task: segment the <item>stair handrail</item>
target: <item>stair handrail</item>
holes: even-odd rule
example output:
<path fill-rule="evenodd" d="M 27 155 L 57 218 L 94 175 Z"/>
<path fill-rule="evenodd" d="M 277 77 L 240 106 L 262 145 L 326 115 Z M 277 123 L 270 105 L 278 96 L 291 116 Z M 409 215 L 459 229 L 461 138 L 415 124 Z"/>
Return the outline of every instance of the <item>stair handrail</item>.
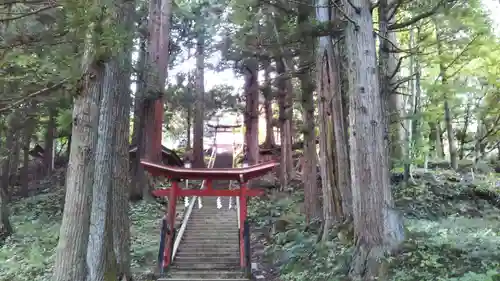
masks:
<path fill-rule="evenodd" d="M 239 230 L 241 225 L 240 219 L 239 212 L 240 207 L 239 204 L 239 196 L 237 196 L 235 197 L 236 205 L 236 212 L 238 228 Z M 238 153 L 235 148 L 236 148 L 236 145 L 233 141 L 233 167 L 235 167 L 237 162 L 236 157 L 238 154 Z M 230 187 L 232 183 L 230 181 Z"/>
<path fill-rule="evenodd" d="M 183 221 L 175 238 L 173 248 L 171 261 L 173 261 L 181 241 L 187 225 L 187 223 L 189 219 L 196 201 L 199 197 L 195 196 L 194 195 L 186 211 L 184 216 Z M 215 159 L 217 155 L 216 151 L 218 150 L 214 144 L 211 154 L 208 165 L 208 168 L 212 168 L 215 162 Z M 200 189 L 203 189 L 205 184 L 205 180 L 203 180 Z"/>

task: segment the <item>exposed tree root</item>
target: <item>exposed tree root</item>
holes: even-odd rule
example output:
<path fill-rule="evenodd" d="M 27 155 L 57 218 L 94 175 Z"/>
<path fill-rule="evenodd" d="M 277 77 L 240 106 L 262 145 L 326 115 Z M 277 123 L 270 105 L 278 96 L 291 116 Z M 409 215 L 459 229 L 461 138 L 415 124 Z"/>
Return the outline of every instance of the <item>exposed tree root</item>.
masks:
<path fill-rule="evenodd" d="M 371 246 L 363 243 L 358 240 L 353 255 L 349 272 L 349 276 L 352 281 L 369 281 L 376 280 L 380 281 L 387 280 L 389 265 L 388 260 L 386 256 L 387 250 L 379 246 Z"/>

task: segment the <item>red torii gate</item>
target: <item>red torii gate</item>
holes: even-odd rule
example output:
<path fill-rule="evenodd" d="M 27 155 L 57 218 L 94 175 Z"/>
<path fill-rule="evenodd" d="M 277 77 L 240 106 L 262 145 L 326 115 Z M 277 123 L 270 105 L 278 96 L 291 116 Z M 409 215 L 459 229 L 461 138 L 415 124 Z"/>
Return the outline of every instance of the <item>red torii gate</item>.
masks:
<path fill-rule="evenodd" d="M 195 169 L 161 165 L 145 160 L 141 160 L 141 163 L 148 172 L 153 176 L 163 176 L 172 180 L 172 187 L 165 189 L 153 190 L 153 196 L 165 196 L 169 198 L 169 204 L 166 216 L 170 232 L 166 234 L 166 241 L 163 256 L 163 270 L 171 264 L 172 250 L 175 237 L 176 201 L 178 197 L 185 196 L 238 196 L 240 205 L 239 216 L 241 223 L 239 237 L 240 235 L 240 264 L 242 268 L 247 267 L 249 262 L 247 256 L 249 249 L 245 245 L 245 234 L 245 229 L 244 225 L 248 227 L 246 219 L 247 215 L 247 196 L 260 196 L 265 193 L 265 189 L 251 189 L 247 187 L 247 182 L 252 179 L 265 175 L 279 165 L 279 163 L 273 162 L 265 163 L 243 168 L 201 168 Z M 182 179 L 195 180 L 205 180 L 206 189 L 183 189 L 179 187 L 178 181 Z M 226 180 L 239 182 L 241 188 L 237 189 L 225 190 L 213 189 L 212 184 L 214 180 Z"/>

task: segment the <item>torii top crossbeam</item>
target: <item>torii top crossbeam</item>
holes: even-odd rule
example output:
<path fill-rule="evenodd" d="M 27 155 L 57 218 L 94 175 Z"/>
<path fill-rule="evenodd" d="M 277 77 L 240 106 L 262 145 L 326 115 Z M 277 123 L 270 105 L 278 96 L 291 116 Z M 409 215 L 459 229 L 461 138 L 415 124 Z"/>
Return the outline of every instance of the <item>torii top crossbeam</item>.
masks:
<path fill-rule="evenodd" d="M 259 164 L 244 168 L 198 168 L 196 169 L 161 165 L 145 160 L 141 160 L 141 164 L 144 166 L 145 170 L 152 174 L 154 176 L 164 176 L 168 178 L 187 179 L 191 179 L 198 180 L 202 179 L 209 180 L 229 180 L 233 181 L 246 182 L 250 180 L 264 175 L 271 171 L 279 165 L 279 163 L 271 162 Z"/>

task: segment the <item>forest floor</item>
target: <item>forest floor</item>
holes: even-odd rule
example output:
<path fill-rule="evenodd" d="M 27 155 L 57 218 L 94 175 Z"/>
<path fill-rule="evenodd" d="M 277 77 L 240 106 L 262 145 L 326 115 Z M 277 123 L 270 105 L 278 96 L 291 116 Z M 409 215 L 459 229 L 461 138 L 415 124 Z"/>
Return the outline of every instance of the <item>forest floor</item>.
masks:
<path fill-rule="evenodd" d="M 397 208 L 404 216 L 406 239 L 399 254 L 392 260 L 390 272 L 390 281 L 500 281 L 500 174 L 481 175 L 461 174 L 443 170 L 417 174 L 413 183 L 407 186 L 400 183 L 394 185 L 393 192 Z M 253 234 L 265 245 L 263 251 L 265 258 L 261 261 L 265 269 L 274 271 L 269 277 L 280 275 L 279 280 L 337 281 L 345 279 L 352 252 L 352 239 L 346 238 L 347 231 L 341 228 L 331 232 L 333 239 L 326 244 L 317 243 L 319 227 L 305 227 L 305 219 L 301 212 L 303 208 L 303 192 L 297 191 L 290 194 L 274 194 L 267 198 L 252 200 L 250 213 L 254 226 Z"/>
<path fill-rule="evenodd" d="M 409 186 L 395 185 L 394 192 L 397 208 L 404 214 L 407 239 L 402 250 L 392 264 L 391 275 L 393 281 L 478 281 L 499 280 L 500 250 L 500 175 L 476 176 L 474 180 L 448 171 L 435 171 L 415 178 L 415 183 Z M 304 218 L 301 214 L 303 193 L 299 190 L 291 193 L 277 193 L 265 198 L 251 200 L 250 214 L 253 224 L 253 262 L 259 265 L 257 274 L 265 276 L 265 280 L 298 280 L 319 281 L 342 280 L 347 268 L 352 247 L 338 234 L 326 245 L 317 243 L 318 228 L 305 227 Z M 0 249 L 0 281 L 50 281 L 62 212 L 63 192 L 60 187 L 46 189 L 40 194 L 15 201 L 11 205 L 12 222 L 16 232 Z M 158 247 L 159 223 L 163 212 L 156 203 L 141 202 L 132 205 L 132 266 L 138 280 L 146 280 L 156 265 Z"/>

